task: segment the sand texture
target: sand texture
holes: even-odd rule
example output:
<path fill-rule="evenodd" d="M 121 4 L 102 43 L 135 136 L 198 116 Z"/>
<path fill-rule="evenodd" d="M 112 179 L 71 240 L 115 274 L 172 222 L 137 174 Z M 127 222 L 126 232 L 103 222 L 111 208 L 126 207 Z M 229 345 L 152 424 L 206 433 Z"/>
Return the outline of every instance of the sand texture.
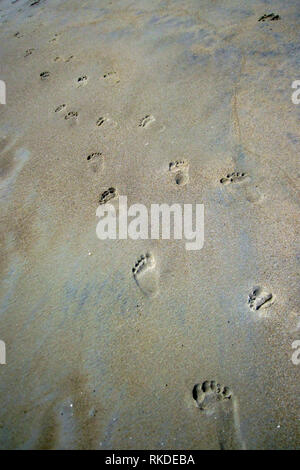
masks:
<path fill-rule="evenodd" d="M 6 105 L 0 103 L 1 284 L 0 339 L 6 343 L 6 365 L 0 365 L 0 449 L 296 449 L 299 445 L 299 366 L 292 362 L 292 343 L 299 339 L 299 241 L 298 234 L 299 195 L 300 105 L 292 103 L 292 82 L 300 78 L 300 5 L 298 0 L 185 0 L 159 1 L 1 0 L 0 5 L 0 78 L 7 86 Z M 117 206 L 118 196 L 126 194 L 129 204 L 205 204 L 205 241 L 202 250 L 186 251 L 184 240 L 99 240 L 96 235 L 97 211 L 101 195 Z M 258 18 L 271 13 L 281 16 L 276 20 Z M 172 162 L 181 162 L 178 172 Z"/>

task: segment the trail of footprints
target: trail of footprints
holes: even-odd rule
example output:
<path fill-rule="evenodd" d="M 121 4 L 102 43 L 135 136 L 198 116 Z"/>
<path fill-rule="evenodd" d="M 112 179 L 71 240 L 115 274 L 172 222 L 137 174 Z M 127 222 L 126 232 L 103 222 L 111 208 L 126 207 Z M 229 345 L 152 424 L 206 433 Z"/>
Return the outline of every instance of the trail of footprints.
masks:
<path fill-rule="evenodd" d="M 207 411 L 214 410 L 217 405 L 231 401 L 233 396 L 232 390 L 227 386 L 222 385 L 213 380 L 209 381 L 207 380 L 202 383 L 195 385 L 192 392 L 192 396 L 200 411 Z M 158 271 L 156 261 L 152 253 L 147 252 L 139 257 L 132 269 L 132 275 L 137 285 L 146 296 L 154 296 L 158 291 Z M 258 286 L 253 288 L 248 296 L 247 303 L 249 307 L 253 312 L 267 307 L 275 300 L 273 294 Z M 177 186 L 184 186 L 188 184 L 189 180 L 189 162 L 186 160 L 174 160 L 169 163 L 169 173 L 172 180 Z M 234 171 L 219 179 L 220 183 L 224 186 L 243 182 L 250 177 L 244 172 Z M 111 187 L 101 193 L 98 204 L 103 205 L 117 198 L 119 193 L 116 188 Z M 150 127 L 155 122 L 155 118 L 152 114 L 147 114 L 139 121 L 138 126 L 143 129 Z M 87 155 L 86 160 L 91 163 L 104 160 L 101 152 L 95 152 Z M 280 19 L 279 15 L 269 14 L 271 15 L 264 15 L 257 21 L 275 21 Z M 64 116 L 65 120 L 78 119 L 78 111 L 69 111 Z M 87 85 L 88 80 L 87 75 L 83 75 L 77 78 L 77 86 Z M 96 121 L 96 126 L 101 127 L 106 121 L 106 117 L 100 116 Z M 66 109 L 66 104 L 61 104 L 55 108 L 55 113 L 59 113 Z M 45 71 L 40 74 L 41 80 L 47 80 L 50 75 L 50 71 Z M 108 79 L 114 76 L 116 72 L 108 72 L 103 75 L 103 79 Z M 25 58 L 33 53 L 34 48 L 25 51 Z M 70 56 L 65 62 L 72 60 L 73 56 Z M 14 36 L 22 37 L 19 32 Z M 54 61 L 61 60 L 57 56 Z"/>

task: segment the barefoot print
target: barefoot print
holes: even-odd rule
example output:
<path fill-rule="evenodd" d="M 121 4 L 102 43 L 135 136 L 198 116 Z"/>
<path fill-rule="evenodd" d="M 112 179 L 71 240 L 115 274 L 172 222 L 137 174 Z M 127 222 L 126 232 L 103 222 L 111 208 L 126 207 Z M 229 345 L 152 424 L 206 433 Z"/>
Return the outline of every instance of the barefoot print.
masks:
<path fill-rule="evenodd" d="M 232 390 L 227 386 L 222 385 L 213 380 L 207 380 L 200 384 L 196 384 L 193 388 L 192 395 L 195 402 L 201 413 L 214 420 L 220 449 L 245 449 L 241 436 L 238 403 L 237 399 L 233 394 Z"/>
<path fill-rule="evenodd" d="M 25 52 L 24 58 L 25 57 L 27 57 L 32 54 L 35 49 L 33 48 L 29 49 L 28 48 Z"/>
<path fill-rule="evenodd" d="M 53 38 L 49 40 L 49 42 L 53 42 L 57 41 L 58 37 L 58 36 L 57 32 L 56 35 L 55 33 Z"/>
<path fill-rule="evenodd" d="M 214 381 L 206 381 L 201 384 L 195 384 L 193 391 L 193 396 L 200 410 L 209 410 L 215 407 L 217 401 L 228 400 L 232 399 L 232 393 L 229 387 L 226 387 L 217 383 Z"/>
<path fill-rule="evenodd" d="M 278 14 L 276 15 L 273 13 L 269 14 L 265 14 L 258 19 L 259 22 L 264 22 L 268 20 L 269 21 L 277 21 L 281 19 L 279 15 Z"/>
<path fill-rule="evenodd" d="M 227 185 L 233 183 L 238 183 L 244 181 L 244 180 L 249 178 L 247 174 L 244 172 L 234 172 L 227 174 L 226 177 L 222 178 L 220 181 L 221 184 Z"/>
<path fill-rule="evenodd" d="M 48 77 L 49 79 L 50 73 L 51 72 L 45 71 L 41 73 L 40 74 L 40 78 L 43 80 L 47 79 Z"/>
<path fill-rule="evenodd" d="M 101 152 L 96 152 L 88 155 L 86 158 L 92 171 L 95 172 L 103 168 L 103 163 L 104 161 L 103 156 Z"/>
<path fill-rule="evenodd" d="M 116 74 L 116 72 L 115 72 L 111 71 L 113 72 L 108 72 L 103 75 L 103 78 L 110 78 Z"/>
<path fill-rule="evenodd" d="M 77 120 L 78 116 L 78 112 L 72 111 L 68 112 L 65 116 L 66 121 L 67 120 L 71 119 L 73 120 Z"/>
<path fill-rule="evenodd" d="M 106 120 L 107 119 L 103 117 L 99 117 L 97 121 L 96 120 L 96 125 L 99 127 L 103 125 Z"/>
<path fill-rule="evenodd" d="M 99 204 L 105 204 L 109 201 L 118 197 L 118 193 L 116 189 L 112 187 L 102 193 L 99 199 Z"/>
<path fill-rule="evenodd" d="M 77 81 L 77 85 L 80 86 L 82 86 L 86 84 L 88 80 L 88 77 L 85 75 L 78 77 Z"/>
<path fill-rule="evenodd" d="M 146 128 L 150 126 L 155 120 L 154 116 L 150 115 L 146 115 L 145 117 L 141 119 L 139 123 L 139 127 Z"/>
<path fill-rule="evenodd" d="M 90 161 L 94 161 L 95 159 L 99 159 L 102 155 L 102 153 L 100 152 L 95 152 L 97 153 L 92 153 L 87 156 L 87 160 Z"/>
<path fill-rule="evenodd" d="M 146 253 L 145 255 L 141 255 L 137 261 L 132 269 L 133 276 L 138 286 L 141 290 L 146 296 L 153 296 L 157 293 L 158 289 L 158 272 L 156 266 L 156 262 L 153 255 L 150 253 Z"/>
<path fill-rule="evenodd" d="M 114 71 L 109 71 L 103 74 L 103 79 L 104 79 L 113 83 L 114 84 L 116 84 L 120 82 L 120 80 L 117 73 Z"/>
<path fill-rule="evenodd" d="M 172 176 L 174 176 L 174 180 L 177 185 L 182 186 L 186 185 L 189 181 L 189 163 L 184 160 L 180 160 L 182 161 L 176 160 L 178 161 L 173 161 L 169 163 L 169 170 Z"/>
<path fill-rule="evenodd" d="M 273 302 L 274 298 L 273 294 L 268 292 L 264 289 L 258 286 L 255 286 L 250 293 L 248 297 L 248 303 L 249 307 L 252 311 L 256 311 L 262 308 L 266 308 L 270 306 Z"/>
<path fill-rule="evenodd" d="M 235 171 L 228 174 L 224 177 L 220 179 L 220 183 L 224 186 L 230 185 L 231 189 L 239 190 L 239 196 L 245 197 L 248 202 L 255 203 L 261 202 L 264 196 L 259 190 L 257 185 L 253 184 L 248 184 L 251 180 L 250 176 L 246 172 L 242 171 Z"/>
<path fill-rule="evenodd" d="M 58 106 L 55 110 L 56 113 L 61 112 L 66 106 L 66 104 L 62 104 Z"/>
<path fill-rule="evenodd" d="M 69 57 L 66 59 L 61 58 L 63 57 L 57 56 L 53 59 L 55 63 L 56 62 L 63 60 L 66 63 L 70 62 L 74 57 L 73 55 Z"/>
<path fill-rule="evenodd" d="M 118 123 L 109 117 L 106 117 L 100 116 L 96 122 L 96 126 L 99 127 L 103 126 L 104 127 L 107 129 L 110 129 L 118 127 Z"/>

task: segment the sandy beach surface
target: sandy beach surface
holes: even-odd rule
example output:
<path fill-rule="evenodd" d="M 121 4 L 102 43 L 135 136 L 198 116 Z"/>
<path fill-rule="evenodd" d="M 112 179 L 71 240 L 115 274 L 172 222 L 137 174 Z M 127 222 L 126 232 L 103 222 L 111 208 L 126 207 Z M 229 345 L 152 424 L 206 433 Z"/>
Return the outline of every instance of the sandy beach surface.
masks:
<path fill-rule="evenodd" d="M 6 85 L 6 104 L 0 104 L 1 284 L 0 339 L 6 346 L 6 364 L 0 364 L 0 449 L 291 449 L 299 448 L 299 356 L 294 345 L 300 345 L 298 220 L 299 196 L 300 105 L 292 102 L 293 82 L 300 79 L 300 5 L 298 0 L 188 0 L 158 1 L 0 0 L 0 78 Z M 96 234 L 98 199 L 109 188 L 115 188 L 117 195 L 127 196 L 128 204 L 204 204 L 205 240 L 202 250 L 187 251 L 184 240 L 99 240 Z M 146 253 L 149 266 L 136 274 L 131 270 Z M 170 162 L 181 162 L 180 171 L 170 171 Z M 118 208 L 118 196 L 111 201 Z"/>

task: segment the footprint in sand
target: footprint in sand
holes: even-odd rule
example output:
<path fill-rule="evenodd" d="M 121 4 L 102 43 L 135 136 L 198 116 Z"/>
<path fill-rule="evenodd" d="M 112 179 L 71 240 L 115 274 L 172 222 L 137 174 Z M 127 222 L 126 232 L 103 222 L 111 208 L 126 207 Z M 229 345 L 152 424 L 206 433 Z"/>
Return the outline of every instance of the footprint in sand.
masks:
<path fill-rule="evenodd" d="M 35 49 L 33 48 L 29 49 L 28 48 L 25 52 L 24 58 L 25 57 L 27 57 L 32 54 Z"/>
<path fill-rule="evenodd" d="M 182 160 L 180 161 L 173 161 L 169 163 L 169 170 L 172 176 L 174 176 L 174 180 L 177 185 L 182 186 L 186 185 L 189 181 L 189 165 L 188 161 Z"/>
<path fill-rule="evenodd" d="M 96 120 L 96 125 L 99 127 L 103 125 L 106 120 L 106 118 L 104 117 L 99 117 L 97 121 Z"/>
<path fill-rule="evenodd" d="M 108 72 L 104 74 L 103 77 L 104 78 L 109 78 L 115 74 L 115 72 Z"/>
<path fill-rule="evenodd" d="M 66 106 L 66 104 L 62 104 L 58 106 L 55 110 L 56 113 L 61 112 Z"/>
<path fill-rule="evenodd" d="M 70 56 L 66 59 L 65 60 L 66 63 L 70 62 L 74 57 L 72 54 L 71 56 Z"/>
<path fill-rule="evenodd" d="M 108 117 L 105 117 L 101 116 L 101 118 L 100 116 L 96 122 L 96 126 L 99 127 L 103 126 L 107 129 L 115 128 L 118 126 L 117 122 L 112 119 Z"/>
<path fill-rule="evenodd" d="M 103 165 L 104 161 L 103 156 L 101 152 L 95 152 L 90 154 L 86 157 L 86 158 L 89 163 L 89 165 L 93 172 L 97 172 L 98 170 L 103 168 Z"/>
<path fill-rule="evenodd" d="M 226 175 L 226 177 L 222 178 L 220 181 L 221 184 L 226 185 L 233 183 L 239 183 L 247 179 L 249 179 L 249 176 L 244 172 L 234 172 Z"/>
<path fill-rule="evenodd" d="M 99 203 L 100 205 L 105 204 L 109 201 L 118 197 L 118 191 L 114 188 L 112 187 L 102 193 L 99 199 Z"/>
<path fill-rule="evenodd" d="M 270 14 L 265 14 L 258 19 L 259 22 L 264 22 L 268 20 L 269 21 L 277 21 L 281 19 L 279 15 L 277 14 L 272 13 Z"/>
<path fill-rule="evenodd" d="M 242 190 L 242 192 L 247 201 L 254 203 L 261 202 L 263 198 L 263 196 L 254 184 L 248 184 L 251 180 L 250 176 L 245 172 L 241 172 L 235 171 L 228 174 L 224 177 L 220 179 L 220 183 L 224 186 L 230 185 L 231 188 Z"/>
<path fill-rule="evenodd" d="M 153 255 L 150 253 L 146 253 L 145 255 L 141 255 L 137 261 L 132 269 L 133 276 L 137 284 L 144 294 L 148 296 L 154 296 L 158 291 L 158 272 L 156 268 L 156 262 Z"/>
<path fill-rule="evenodd" d="M 92 153 L 87 156 L 87 160 L 90 161 L 94 161 L 95 159 L 99 159 L 102 155 L 102 153 L 100 152 L 94 152 L 96 153 Z"/>
<path fill-rule="evenodd" d="M 139 123 L 139 127 L 146 128 L 150 126 L 155 120 L 154 116 L 152 115 L 146 115 L 145 117 L 141 119 Z"/>
<path fill-rule="evenodd" d="M 40 78 L 43 80 L 47 79 L 48 77 L 49 79 L 50 73 L 49 71 L 45 71 L 41 73 L 40 74 Z"/>
<path fill-rule="evenodd" d="M 65 119 L 68 120 L 77 120 L 78 116 L 78 112 L 72 111 L 68 112 L 65 116 Z"/>
<path fill-rule="evenodd" d="M 249 294 L 247 304 L 248 302 L 249 308 L 253 311 L 257 311 L 262 308 L 263 309 L 268 307 L 273 303 L 274 299 L 274 297 L 272 293 L 270 293 L 264 289 L 259 286 L 255 286 Z"/>
<path fill-rule="evenodd" d="M 116 84 L 120 82 L 120 80 L 117 73 L 114 71 L 109 71 L 103 74 L 103 79 L 111 81 L 114 84 Z"/>
<path fill-rule="evenodd" d="M 209 411 L 214 408 L 216 403 L 219 401 L 227 400 L 231 400 L 232 396 L 232 393 L 229 387 L 225 387 L 219 384 L 214 381 L 206 381 L 201 384 L 195 384 L 193 391 L 193 396 L 200 410 L 205 410 Z"/>
<path fill-rule="evenodd" d="M 57 41 L 59 35 L 57 34 L 59 33 L 55 33 L 53 38 L 49 40 L 49 44 L 50 42 L 54 42 Z"/>
<path fill-rule="evenodd" d="M 63 60 L 66 63 L 70 62 L 74 57 L 72 54 L 71 56 L 66 59 L 61 58 L 63 57 L 57 56 L 53 59 L 54 62 L 58 62 Z"/>
<path fill-rule="evenodd" d="M 240 434 L 240 426 L 237 400 L 234 396 L 232 390 L 228 387 L 220 384 L 215 381 L 210 381 L 206 380 L 201 384 L 196 384 L 193 388 L 192 395 L 199 410 L 209 416 L 213 417 L 216 421 L 216 428 L 219 444 L 221 449 L 237 449 L 244 448 Z"/>
<path fill-rule="evenodd" d="M 88 77 L 85 75 L 78 77 L 77 81 L 77 85 L 78 87 L 86 85 L 87 81 L 88 81 Z"/>

